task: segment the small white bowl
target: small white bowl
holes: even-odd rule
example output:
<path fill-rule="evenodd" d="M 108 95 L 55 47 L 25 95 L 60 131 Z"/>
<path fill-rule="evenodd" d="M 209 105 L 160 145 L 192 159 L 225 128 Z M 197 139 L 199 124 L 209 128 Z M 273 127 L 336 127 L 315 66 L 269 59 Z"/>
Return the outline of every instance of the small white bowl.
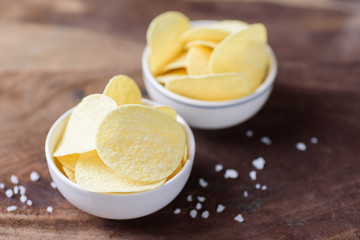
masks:
<path fill-rule="evenodd" d="M 92 215 L 109 219 L 130 219 L 145 216 L 155 212 L 164 207 L 168 204 L 180 193 L 187 181 L 191 172 L 194 160 L 195 152 L 195 141 L 192 131 L 182 117 L 178 115 L 177 120 L 183 125 L 187 135 L 188 151 L 188 160 L 180 172 L 170 180 L 163 185 L 155 189 L 144 192 L 127 194 L 117 194 L 95 193 L 85 191 L 76 184 L 63 175 L 57 167 L 52 156 L 54 150 L 61 137 L 67 122 L 69 116 L 73 109 L 71 109 L 58 118 L 49 131 L 46 139 L 45 150 L 48 167 L 52 178 L 60 192 L 68 201 L 78 208 Z M 159 104 L 146 99 L 142 99 L 143 103 L 154 106 Z"/>
<path fill-rule="evenodd" d="M 262 84 L 252 93 L 250 95 L 237 99 L 225 101 L 205 101 L 197 100 L 182 96 L 170 91 L 160 84 L 154 77 L 150 71 L 148 64 L 148 58 L 149 50 L 147 46 L 145 48 L 142 57 L 142 66 L 144 83 L 150 98 L 157 102 L 173 107 L 191 126 L 204 129 L 218 129 L 230 127 L 246 121 L 257 113 L 263 106 L 269 97 L 272 90 L 277 71 L 277 63 L 275 55 L 269 44 L 267 48 L 270 58 L 270 62 L 268 72 L 266 77 Z M 191 26 L 207 25 L 215 21 L 193 21 Z"/>

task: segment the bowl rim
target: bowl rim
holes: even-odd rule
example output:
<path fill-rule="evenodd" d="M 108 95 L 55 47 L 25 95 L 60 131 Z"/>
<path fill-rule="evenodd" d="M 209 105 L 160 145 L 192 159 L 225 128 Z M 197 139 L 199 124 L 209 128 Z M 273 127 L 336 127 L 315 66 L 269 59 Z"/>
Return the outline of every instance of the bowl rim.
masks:
<path fill-rule="evenodd" d="M 79 191 L 95 196 L 114 197 L 136 197 L 148 194 L 155 191 L 162 191 L 162 189 L 171 184 L 182 174 L 188 171 L 191 173 L 192 168 L 195 157 L 195 152 L 196 148 L 195 139 L 193 133 L 191 129 L 185 120 L 177 113 L 177 121 L 183 126 L 186 133 L 187 142 L 188 146 L 188 159 L 185 164 L 182 168 L 174 177 L 167 181 L 162 185 L 156 188 L 149 190 L 141 192 L 129 193 L 100 193 L 87 191 L 83 189 L 77 184 L 73 182 L 62 173 L 58 168 L 55 163 L 54 159 L 50 150 L 50 142 L 53 136 L 54 131 L 59 125 L 59 124 L 68 119 L 69 116 L 75 107 L 72 107 L 60 116 L 54 123 L 51 127 L 47 135 L 45 143 L 45 154 L 48 167 L 52 169 L 53 171 L 63 182 Z M 152 106 L 164 105 L 142 97 L 142 103 Z"/>
<path fill-rule="evenodd" d="M 268 91 L 272 89 L 275 79 L 277 72 L 278 66 L 276 56 L 272 48 L 267 44 L 266 48 L 269 54 L 270 62 L 267 75 L 265 79 L 255 90 L 255 91 L 248 95 L 240 98 L 230 100 L 222 101 L 208 101 L 198 100 L 190 98 L 174 93 L 167 89 L 159 83 L 151 73 L 147 61 L 149 52 L 149 48 L 146 44 L 142 56 L 142 68 L 144 76 L 144 80 L 152 85 L 154 89 L 165 97 L 170 99 L 174 101 L 191 107 L 204 108 L 217 108 L 232 107 L 244 104 L 253 100 L 259 97 Z M 192 26 L 196 26 L 205 25 L 213 23 L 218 21 L 208 20 L 198 20 L 194 21 L 190 21 Z"/>

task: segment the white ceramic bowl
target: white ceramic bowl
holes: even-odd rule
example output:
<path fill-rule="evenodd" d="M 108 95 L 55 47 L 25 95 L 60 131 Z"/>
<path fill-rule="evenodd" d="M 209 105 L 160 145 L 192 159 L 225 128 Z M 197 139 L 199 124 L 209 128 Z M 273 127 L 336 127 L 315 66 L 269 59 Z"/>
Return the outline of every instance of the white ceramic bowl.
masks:
<path fill-rule="evenodd" d="M 267 75 L 264 81 L 254 92 L 247 96 L 233 100 L 223 101 L 205 101 L 197 100 L 182 96 L 168 90 L 159 83 L 156 80 L 149 70 L 148 59 L 149 50 L 147 46 L 145 48 L 142 57 L 142 62 L 143 78 L 146 89 L 151 99 L 155 101 L 172 107 L 193 127 L 207 129 L 218 129 L 230 127 L 246 121 L 257 113 L 263 106 L 269 97 L 272 90 L 277 71 L 277 63 L 275 55 L 269 44 L 267 48 L 270 58 L 270 62 Z M 192 21 L 192 26 L 206 25 L 215 21 Z"/>
<path fill-rule="evenodd" d="M 177 120 L 184 126 L 187 136 L 188 149 L 189 159 L 179 173 L 174 177 L 163 185 L 155 189 L 140 193 L 124 194 L 112 194 L 94 193 L 86 191 L 81 188 L 62 174 L 56 166 L 52 154 L 62 134 L 67 122 L 69 116 L 73 109 L 70 109 L 59 118 L 52 126 L 48 133 L 45 145 L 45 150 L 48 167 L 52 178 L 61 194 L 71 203 L 78 208 L 92 215 L 109 219 L 129 219 L 141 217 L 155 212 L 167 205 L 180 193 L 187 181 L 191 172 L 194 160 L 195 150 L 195 141 L 192 131 L 182 117 L 178 115 Z M 159 104 L 143 98 L 143 103 L 154 106 Z"/>

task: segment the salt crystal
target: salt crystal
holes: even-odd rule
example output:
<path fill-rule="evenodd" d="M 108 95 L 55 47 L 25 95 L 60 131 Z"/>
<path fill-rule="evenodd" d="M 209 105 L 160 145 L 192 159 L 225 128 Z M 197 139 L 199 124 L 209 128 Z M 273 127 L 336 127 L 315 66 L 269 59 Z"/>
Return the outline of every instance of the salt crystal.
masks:
<path fill-rule="evenodd" d="M 225 206 L 221 204 L 218 204 L 217 207 L 216 212 L 219 213 L 224 211 L 225 210 Z"/>
<path fill-rule="evenodd" d="M 52 181 L 50 184 L 52 188 L 56 189 L 57 187 L 55 183 L 55 182 Z"/>
<path fill-rule="evenodd" d="M 260 189 L 261 186 L 258 182 L 255 186 L 256 189 Z"/>
<path fill-rule="evenodd" d="M 267 189 L 267 185 L 263 185 L 262 187 L 261 185 L 261 190 L 266 190 Z"/>
<path fill-rule="evenodd" d="M 4 189 L 5 188 L 5 184 L 4 183 L 0 183 L 0 189 Z"/>
<path fill-rule="evenodd" d="M 245 198 L 248 197 L 248 192 L 245 190 L 243 193 L 243 194 Z"/>
<path fill-rule="evenodd" d="M 34 182 L 34 181 L 38 181 L 40 179 L 40 175 L 35 171 L 31 172 L 30 176 L 30 180 Z"/>
<path fill-rule="evenodd" d="M 25 195 L 26 191 L 26 188 L 22 185 L 19 186 L 20 193 L 21 195 Z"/>
<path fill-rule="evenodd" d="M 218 172 L 222 171 L 223 169 L 223 165 L 221 164 L 216 164 L 215 167 L 215 171 Z"/>
<path fill-rule="evenodd" d="M 26 202 L 26 203 L 28 206 L 32 206 L 33 203 L 32 200 L 28 199 Z"/>
<path fill-rule="evenodd" d="M 269 137 L 265 136 L 263 137 L 261 137 L 260 141 L 265 144 L 267 145 L 271 145 L 272 143 L 272 142 Z"/>
<path fill-rule="evenodd" d="M 16 196 L 19 192 L 19 186 L 15 185 L 14 188 L 14 193 Z"/>
<path fill-rule="evenodd" d="M 10 212 L 15 211 L 17 208 L 17 206 L 13 205 L 8 207 L 7 206 L 7 211 Z"/>
<path fill-rule="evenodd" d="M 258 158 L 253 160 L 252 163 L 252 164 L 256 169 L 260 170 L 264 169 L 265 164 L 265 160 L 261 157 Z"/>
<path fill-rule="evenodd" d="M 306 151 L 307 147 L 306 146 L 303 142 L 300 142 L 296 143 L 296 148 L 300 151 Z"/>
<path fill-rule="evenodd" d="M 27 197 L 25 195 L 21 195 L 20 197 L 20 201 L 23 203 L 25 203 L 27 201 Z"/>
<path fill-rule="evenodd" d="M 196 218 L 197 214 L 197 210 L 194 209 L 190 211 L 190 214 L 191 218 Z"/>
<path fill-rule="evenodd" d="M 180 214 L 181 213 L 181 209 L 177 208 L 174 210 L 174 214 Z"/>
<path fill-rule="evenodd" d="M 5 193 L 5 194 L 8 198 L 12 198 L 14 194 L 13 195 L 13 190 L 11 189 L 7 189 Z"/>
<path fill-rule="evenodd" d="M 187 201 L 190 202 L 192 202 L 192 195 L 188 195 L 187 197 Z"/>
<path fill-rule="evenodd" d="M 245 133 L 247 137 L 252 137 L 253 135 L 253 131 L 251 130 L 247 130 L 246 133 Z"/>
<path fill-rule="evenodd" d="M 244 222 L 244 219 L 242 215 L 240 214 L 239 214 L 233 219 L 236 221 L 241 222 L 239 223 Z"/>
<path fill-rule="evenodd" d="M 310 141 L 311 141 L 312 144 L 317 144 L 319 142 L 318 138 L 314 137 L 312 137 Z"/>
<path fill-rule="evenodd" d="M 203 202 L 207 199 L 206 198 L 202 196 L 198 196 L 197 198 L 199 202 Z"/>
<path fill-rule="evenodd" d="M 257 171 L 253 170 L 249 172 L 249 175 L 252 180 L 256 180 L 257 176 L 256 178 L 256 172 Z"/>
<path fill-rule="evenodd" d="M 208 218 L 210 214 L 209 215 L 209 211 L 205 210 L 206 211 L 202 212 L 201 217 L 205 219 L 207 219 Z"/>
<path fill-rule="evenodd" d="M 47 212 L 52 213 L 53 212 L 53 208 L 50 206 L 47 207 Z"/>
<path fill-rule="evenodd" d="M 197 202 L 195 207 L 198 211 L 199 210 L 202 208 L 202 204 L 198 202 L 198 204 Z"/>
<path fill-rule="evenodd" d="M 232 179 L 236 179 L 238 176 L 239 175 L 237 171 L 233 169 L 228 169 L 225 171 L 224 178 L 229 179 L 229 178 Z"/>
<path fill-rule="evenodd" d="M 199 178 L 199 185 L 204 188 L 208 186 L 208 182 L 206 182 L 203 178 Z"/>
<path fill-rule="evenodd" d="M 14 184 L 18 184 L 19 182 L 18 178 L 16 177 L 18 176 L 12 175 L 11 174 L 10 181 Z"/>

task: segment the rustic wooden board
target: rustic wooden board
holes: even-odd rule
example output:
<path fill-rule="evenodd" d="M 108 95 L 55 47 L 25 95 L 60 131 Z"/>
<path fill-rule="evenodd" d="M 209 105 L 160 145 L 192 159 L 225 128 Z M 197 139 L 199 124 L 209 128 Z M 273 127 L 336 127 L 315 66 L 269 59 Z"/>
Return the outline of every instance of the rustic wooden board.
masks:
<path fill-rule="evenodd" d="M 33 207 L 26 207 L 17 196 L 9 200 L 0 189 L 0 239 L 260 239 L 360 239 L 360 118 L 360 7 L 357 1 L 283 1 L 271 1 L 253 3 L 237 1 L 102 1 L 29 1 L 0 1 L 0 182 L 11 188 L 10 175 L 15 173 L 27 190 L 27 196 L 33 200 Z M 268 26 L 270 42 L 279 59 L 279 71 L 274 90 L 269 101 L 262 111 L 246 123 L 229 129 L 216 131 L 194 130 L 197 146 L 195 165 L 189 181 L 182 193 L 168 206 L 156 213 L 140 219 L 121 221 L 106 220 L 91 216 L 79 210 L 66 201 L 57 190 L 50 187 L 51 179 L 45 162 L 44 143 L 48 129 L 61 114 L 74 105 L 85 95 L 101 91 L 111 76 L 121 73 L 134 77 L 146 95 L 141 76 L 140 58 L 145 42 L 145 31 L 151 19 L 158 14 L 169 9 L 182 11 L 192 19 L 240 19 L 251 22 L 263 22 Z M 185 201 L 188 194 L 206 196 L 206 200 L 202 207 L 210 212 L 210 219 L 191 219 L 188 212 L 196 204 Z M 251 181 L 248 174 L 252 169 L 251 160 L 260 156 L 267 160 L 266 168 L 258 173 L 258 181 Z M 237 170 L 241 174 L 237 180 L 224 179 L 223 172 L 215 173 L 214 166 L 218 163 Z M 35 170 L 42 176 L 39 182 L 31 182 L 28 175 Z M 260 142 L 260 136 L 269 136 L 273 143 L 269 147 Z M 299 141 L 305 142 L 308 148 L 304 153 L 294 147 Z M 201 188 L 198 184 L 199 176 L 210 182 L 208 188 Z M 267 191 L 256 190 L 253 185 L 258 182 L 269 186 Z M 240 224 L 232 219 L 241 212 L 246 221 Z M 215 213 L 218 202 L 227 206 L 223 213 Z M 18 205 L 18 210 L 8 213 L 5 208 L 10 205 Z M 251 139 L 244 135 L 249 128 L 255 132 Z M 319 144 L 311 144 L 309 139 L 314 136 L 319 139 Z M 46 207 L 52 205 L 55 212 L 47 213 Z M 174 208 L 181 208 L 181 214 L 173 215 Z M 250 193 L 248 199 L 242 196 L 244 189 Z"/>

